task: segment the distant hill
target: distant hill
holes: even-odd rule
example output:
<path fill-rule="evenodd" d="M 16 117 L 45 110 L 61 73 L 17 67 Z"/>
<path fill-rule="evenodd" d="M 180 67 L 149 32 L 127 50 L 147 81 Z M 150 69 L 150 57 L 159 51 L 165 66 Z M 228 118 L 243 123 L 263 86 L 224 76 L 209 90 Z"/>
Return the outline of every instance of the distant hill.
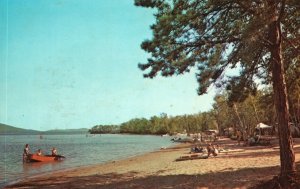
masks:
<path fill-rule="evenodd" d="M 44 131 L 40 133 L 42 134 L 86 134 L 88 133 L 88 129 L 86 128 L 81 128 L 79 129 L 59 129 Z"/>
<path fill-rule="evenodd" d="M 19 128 L 12 126 L 0 123 L 0 135 L 27 135 L 27 134 L 37 135 L 41 134 L 46 135 L 67 134 L 86 134 L 88 133 L 88 129 L 87 128 L 73 129 L 58 129 L 45 131 L 41 131 L 25 129 Z"/>
<path fill-rule="evenodd" d="M 35 130 L 31 130 L 19 128 L 12 126 L 0 123 L 0 133 L 1 135 L 16 134 L 39 134 L 40 132 Z"/>

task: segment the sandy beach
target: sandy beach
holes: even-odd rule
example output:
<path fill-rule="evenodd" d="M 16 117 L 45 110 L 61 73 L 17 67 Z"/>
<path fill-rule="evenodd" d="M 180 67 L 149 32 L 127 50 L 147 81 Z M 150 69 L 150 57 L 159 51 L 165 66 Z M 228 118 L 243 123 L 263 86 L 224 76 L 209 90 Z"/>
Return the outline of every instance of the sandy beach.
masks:
<path fill-rule="evenodd" d="M 210 188 L 248 188 L 257 184 L 262 181 L 271 179 L 279 173 L 279 152 L 277 140 L 272 141 L 271 145 L 265 146 L 239 146 L 235 143 L 237 142 L 224 137 L 216 142 L 227 150 L 214 157 L 210 157 L 207 159 L 199 159 L 180 161 L 175 161 L 178 157 L 190 155 L 190 149 L 193 144 L 179 144 L 173 147 L 160 150 L 131 158 L 87 167 L 71 169 L 29 178 L 5 187 L 6 188 L 106 188 L 110 189 L 131 188 L 166 188 L 195 188 L 199 189 Z M 299 170 L 300 152 L 300 139 L 294 139 L 294 147 L 296 156 L 296 160 Z"/>

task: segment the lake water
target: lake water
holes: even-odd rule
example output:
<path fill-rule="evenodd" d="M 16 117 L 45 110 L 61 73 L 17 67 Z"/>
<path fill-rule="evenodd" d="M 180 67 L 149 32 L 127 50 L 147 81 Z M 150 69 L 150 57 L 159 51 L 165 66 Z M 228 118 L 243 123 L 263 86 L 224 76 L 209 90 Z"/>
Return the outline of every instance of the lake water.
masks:
<path fill-rule="evenodd" d="M 0 135 L 0 156 L 1 160 L 0 165 L 0 188 L 4 186 L 10 182 L 25 178 L 34 175 L 63 169 L 89 165 L 103 163 L 112 160 L 118 160 L 156 150 L 162 147 L 167 147 L 173 144 L 169 137 L 165 137 L 145 135 L 132 135 L 107 134 L 103 135 L 43 135 L 42 139 L 37 135 Z M 39 149 L 43 149 L 43 154 L 50 154 L 51 149 L 53 146 L 57 148 L 59 154 L 66 156 L 66 160 L 52 163 L 27 163 L 23 164 L 22 159 L 23 148 L 26 143 L 28 143 L 30 147 L 30 152 L 33 153 Z"/>

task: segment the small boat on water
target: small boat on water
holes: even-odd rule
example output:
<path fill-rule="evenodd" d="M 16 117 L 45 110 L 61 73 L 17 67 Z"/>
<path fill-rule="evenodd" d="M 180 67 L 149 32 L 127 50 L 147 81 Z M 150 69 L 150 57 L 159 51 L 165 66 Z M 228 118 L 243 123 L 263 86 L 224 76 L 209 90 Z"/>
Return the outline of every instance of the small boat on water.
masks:
<path fill-rule="evenodd" d="M 29 162 L 48 162 L 59 161 L 65 159 L 65 157 L 61 155 L 41 155 L 33 154 L 29 154 L 28 157 Z"/>

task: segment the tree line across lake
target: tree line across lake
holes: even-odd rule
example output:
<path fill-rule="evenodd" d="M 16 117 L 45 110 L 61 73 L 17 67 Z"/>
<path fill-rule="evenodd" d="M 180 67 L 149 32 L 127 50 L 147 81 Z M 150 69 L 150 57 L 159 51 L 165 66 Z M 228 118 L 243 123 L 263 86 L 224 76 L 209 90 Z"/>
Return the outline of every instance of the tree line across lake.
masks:
<path fill-rule="evenodd" d="M 153 135 L 184 133 L 182 132 L 191 133 L 196 133 L 205 131 L 209 129 L 218 129 L 220 134 L 224 134 L 225 130 L 230 127 L 243 130 L 245 132 L 249 135 L 253 134 L 256 125 L 261 122 L 270 125 L 277 127 L 277 119 L 273 99 L 273 94 L 271 89 L 266 88 L 262 90 L 252 91 L 252 93 L 246 96 L 241 95 L 237 96 L 235 92 L 229 89 L 221 94 L 215 96 L 213 107 L 210 111 L 189 115 L 168 116 L 167 114 L 163 113 L 158 116 L 153 116 L 149 119 L 143 118 L 135 118 L 123 123 L 119 125 L 97 125 L 88 130 L 92 134 L 117 133 L 144 134 L 155 134 Z M 290 119 L 294 124 L 299 126 L 300 118 L 300 102 L 299 89 L 294 89 L 289 92 L 290 115 Z"/>

